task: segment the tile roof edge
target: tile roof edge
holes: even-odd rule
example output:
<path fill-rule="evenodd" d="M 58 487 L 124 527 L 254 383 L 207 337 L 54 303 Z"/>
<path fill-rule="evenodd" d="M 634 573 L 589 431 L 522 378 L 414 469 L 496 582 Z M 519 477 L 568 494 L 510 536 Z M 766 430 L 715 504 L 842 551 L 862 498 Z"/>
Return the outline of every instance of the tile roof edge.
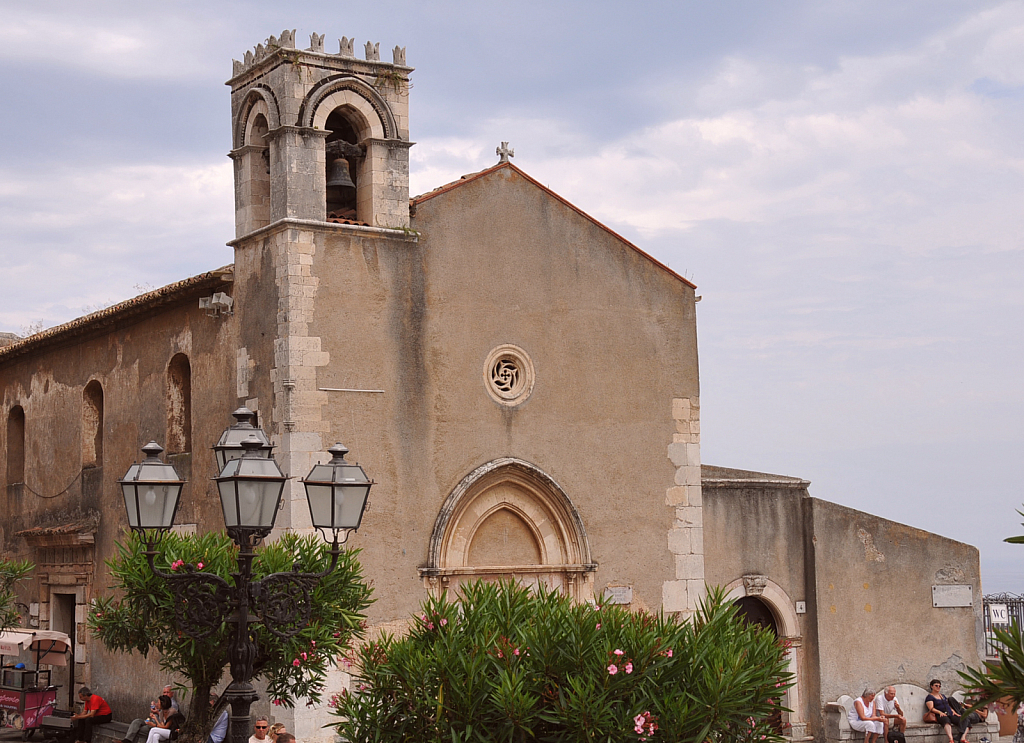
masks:
<path fill-rule="evenodd" d="M 205 287 L 231 282 L 234 265 L 230 265 L 175 282 L 131 298 L 94 312 L 42 331 L 0 348 L 0 363 L 39 349 L 59 343 L 68 338 L 83 334 L 112 321 L 129 318 Z"/>

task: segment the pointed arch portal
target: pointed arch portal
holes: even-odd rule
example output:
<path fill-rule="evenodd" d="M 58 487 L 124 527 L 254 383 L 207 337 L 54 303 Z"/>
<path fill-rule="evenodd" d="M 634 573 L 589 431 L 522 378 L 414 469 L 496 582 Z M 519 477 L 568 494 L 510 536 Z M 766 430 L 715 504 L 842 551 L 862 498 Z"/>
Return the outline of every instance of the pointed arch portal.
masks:
<path fill-rule="evenodd" d="M 481 466 L 465 477 L 446 499 L 436 520 L 430 542 L 428 561 L 419 571 L 426 585 L 434 593 L 455 589 L 463 581 L 512 577 L 528 585 L 543 584 L 563 591 L 577 600 L 593 598 L 593 563 L 583 522 L 571 500 L 552 478 L 534 465 L 514 458 L 502 458 Z"/>

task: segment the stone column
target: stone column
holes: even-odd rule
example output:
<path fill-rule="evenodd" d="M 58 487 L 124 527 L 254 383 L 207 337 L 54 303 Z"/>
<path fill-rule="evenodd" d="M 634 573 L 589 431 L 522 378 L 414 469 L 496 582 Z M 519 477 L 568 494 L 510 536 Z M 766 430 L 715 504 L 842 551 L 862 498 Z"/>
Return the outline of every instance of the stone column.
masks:
<path fill-rule="evenodd" d="M 679 612 L 686 616 L 691 615 L 705 594 L 699 415 L 699 398 L 677 398 L 672 400 L 672 414 L 676 431 L 668 448 L 668 457 L 676 468 L 674 486 L 666 490 L 666 505 L 674 508 L 674 522 L 668 533 L 668 547 L 675 560 L 675 578 L 664 582 L 662 604 L 665 612 Z"/>

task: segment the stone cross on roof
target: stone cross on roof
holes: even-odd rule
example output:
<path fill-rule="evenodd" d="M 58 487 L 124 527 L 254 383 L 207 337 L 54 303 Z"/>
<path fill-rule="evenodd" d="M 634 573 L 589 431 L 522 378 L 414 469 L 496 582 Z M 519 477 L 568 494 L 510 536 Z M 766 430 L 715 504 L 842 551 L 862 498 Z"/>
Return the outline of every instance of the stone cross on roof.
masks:
<path fill-rule="evenodd" d="M 514 150 L 509 148 L 507 141 L 503 141 L 500 147 L 496 148 L 496 153 L 500 158 L 499 163 L 503 163 L 508 162 L 510 157 L 514 157 Z"/>

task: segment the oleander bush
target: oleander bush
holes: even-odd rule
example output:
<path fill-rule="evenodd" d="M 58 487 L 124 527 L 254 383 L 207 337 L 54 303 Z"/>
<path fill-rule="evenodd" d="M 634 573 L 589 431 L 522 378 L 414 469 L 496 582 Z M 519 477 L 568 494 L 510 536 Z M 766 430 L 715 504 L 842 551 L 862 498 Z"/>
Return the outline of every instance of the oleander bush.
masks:
<path fill-rule="evenodd" d="M 352 743 L 404 741 L 431 743 L 550 741 L 673 741 L 725 743 L 781 739 L 768 719 L 779 712 L 782 694 L 790 684 L 785 648 L 771 632 L 745 623 L 720 589 L 713 589 L 690 621 L 644 612 L 632 613 L 618 606 L 578 604 L 557 592 L 542 589 L 535 593 L 513 582 L 464 585 L 461 598 L 428 600 L 405 637 L 384 636 L 361 646 L 352 659 L 352 688 L 330 699 L 338 733 Z"/>

